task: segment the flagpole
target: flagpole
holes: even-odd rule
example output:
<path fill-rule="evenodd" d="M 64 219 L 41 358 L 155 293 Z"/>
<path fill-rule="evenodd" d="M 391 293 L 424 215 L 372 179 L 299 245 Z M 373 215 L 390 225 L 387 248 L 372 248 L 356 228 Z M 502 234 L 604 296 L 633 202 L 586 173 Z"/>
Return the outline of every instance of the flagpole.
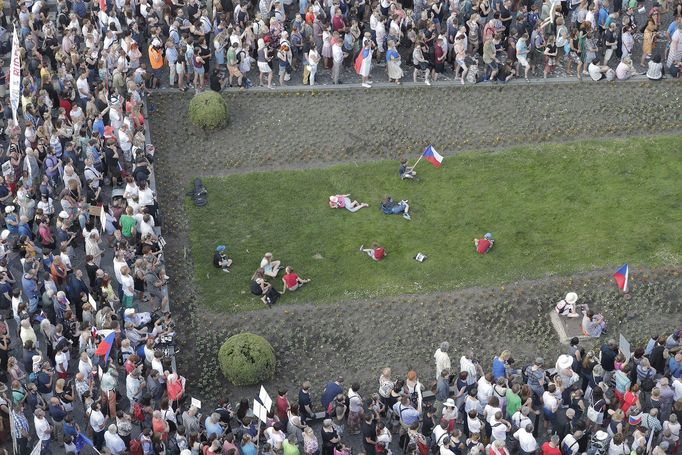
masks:
<path fill-rule="evenodd" d="M 259 452 L 260 432 L 262 423 L 258 419 L 258 425 L 257 434 L 256 439 L 257 437 L 257 453 L 259 453 Z"/>
<path fill-rule="evenodd" d="M 421 160 L 423 156 L 423 152 L 415 163 L 411 168 L 413 170 L 414 170 L 416 166 Z"/>

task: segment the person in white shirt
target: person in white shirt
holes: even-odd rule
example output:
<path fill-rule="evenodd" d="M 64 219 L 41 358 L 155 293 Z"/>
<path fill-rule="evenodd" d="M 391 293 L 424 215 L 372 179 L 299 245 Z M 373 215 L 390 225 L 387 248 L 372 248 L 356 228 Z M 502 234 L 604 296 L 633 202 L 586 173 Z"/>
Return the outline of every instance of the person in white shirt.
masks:
<path fill-rule="evenodd" d="M 439 451 L 440 455 L 455 455 L 453 451 L 451 449 L 451 441 L 449 436 L 445 436 L 443 439 L 443 443 L 439 445 L 441 446 L 440 447 Z"/>
<path fill-rule="evenodd" d="M 154 206 L 155 202 L 154 194 L 152 190 L 148 185 L 146 181 L 141 181 L 138 186 L 138 202 L 140 206 L 148 206 L 146 207 Z M 153 212 L 149 212 L 152 216 L 153 216 Z"/>
<path fill-rule="evenodd" d="M 485 405 L 483 413 L 485 418 L 488 423 L 492 425 L 495 418 L 496 413 L 501 412 L 501 408 L 499 406 L 499 399 L 494 396 L 489 399 L 488 404 Z"/>
<path fill-rule="evenodd" d="M 94 447 L 100 450 L 104 444 L 105 440 L 105 430 L 106 432 L 105 423 L 106 419 L 101 410 L 101 406 L 99 402 L 95 402 L 91 404 L 91 409 L 89 417 L 89 423 L 93 430 L 93 437 Z"/>
<path fill-rule="evenodd" d="M 434 354 L 434 358 L 436 366 L 436 380 L 440 379 L 442 370 L 451 370 L 451 363 L 450 358 L 448 354 L 449 346 L 449 342 L 445 341 L 440 344 L 440 347 L 436 350 Z"/>
<path fill-rule="evenodd" d="M 82 101 L 86 101 L 91 95 L 89 85 L 87 79 L 87 72 L 82 72 L 77 81 L 76 84 L 79 96 Z"/>
<path fill-rule="evenodd" d="M 473 352 L 468 352 L 460 358 L 460 373 L 465 371 L 468 373 L 467 380 L 467 385 L 472 385 L 478 381 L 479 373 L 482 373 L 482 370 L 479 364 L 473 361 Z"/>
<path fill-rule="evenodd" d="M 69 357 L 70 359 L 69 350 L 69 346 L 68 344 L 55 354 L 55 370 L 60 378 L 66 379 L 69 366 Z"/>
<path fill-rule="evenodd" d="M 115 424 L 110 424 L 108 430 L 104 435 L 105 443 L 106 447 L 111 451 L 112 455 L 118 455 L 123 452 L 127 450 L 125 443 L 121 437 L 117 434 L 117 428 Z"/>
<path fill-rule="evenodd" d="M 529 424 L 533 424 L 529 417 L 530 411 L 530 407 L 524 406 L 514 413 L 511 418 L 514 427 L 519 428 L 525 428 Z"/>
<path fill-rule="evenodd" d="M 36 409 L 34 416 L 34 423 L 36 434 L 42 445 L 42 449 L 41 452 L 46 450 L 49 446 L 51 435 L 52 429 L 48 421 L 45 416 L 45 411 L 41 409 Z"/>
<path fill-rule="evenodd" d="M 562 442 L 561 450 L 563 455 L 577 455 L 579 451 L 579 444 L 578 440 L 582 437 L 583 433 L 581 430 L 577 430 L 575 433 L 566 435 Z"/>
<path fill-rule="evenodd" d="M 121 268 L 120 273 L 121 278 L 120 282 L 122 286 L 123 294 L 123 299 L 122 304 L 124 308 L 132 308 L 135 293 L 134 288 L 134 280 L 130 273 L 130 268 L 126 265 Z"/>
<path fill-rule="evenodd" d="M 532 424 L 528 424 L 523 428 L 521 428 L 514 433 L 513 437 L 519 441 L 520 453 L 523 455 L 533 453 L 538 449 L 538 445 L 536 440 L 532 433 L 534 428 Z"/>
<path fill-rule="evenodd" d="M 674 381 L 673 380 L 672 387 L 674 391 L 674 398 L 673 396 L 674 401 L 678 401 L 678 400 L 682 399 L 682 378 L 677 377 Z"/>
<path fill-rule="evenodd" d="M 434 427 L 434 428 L 432 432 L 432 442 L 438 445 L 441 446 L 443 445 L 448 433 L 446 429 L 444 428 L 439 424 Z"/>
<path fill-rule="evenodd" d="M 559 402 L 555 394 L 556 394 L 557 389 L 555 384 L 549 384 L 548 390 L 544 392 L 542 397 L 543 403 L 543 410 L 546 424 L 549 430 L 553 427 L 556 419 L 556 412 L 559 406 Z"/>
<path fill-rule="evenodd" d="M 143 392 L 145 384 L 144 380 L 141 379 L 139 369 L 135 368 L 126 378 L 126 395 L 129 400 L 131 404 L 138 402 L 142 397 Z"/>
<path fill-rule="evenodd" d="M 93 365 L 91 360 L 86 352 L 82 352 L 80 358 L 78 367 L 79 373 L 81 373 L 84 378 L 90 378 L 92 374 L 93 370 Z"/>
<path fill-rule="evenodd" d="M 595 58 L 588 66 L 588 72 L 593 81 L 598 81 L 606 78 L 606 73 L 609 69 L 609 67 L 604 65 L 599 65 L 599 59 Z"/>
<path fill-rule="evenodd" d="M 482 407 L 486 406 L 493 393 L 492 377 L 492 373 L 487 373 L 478 380 L 478 392 L 477 397 Z"/>
<path fill-rule="evenodd" d="M 509 455 L 509 450 L 505 446 L 505 439 L 495 439 L 488 447 L 489 451 L 487 452 L 491 455 Z"/>
<path fill-rule="evenodd" d="M 507 436 L 507 432 L 511 430 L 511 426 L 508 421 L 504 420 L 502 417 L 502 411 L 497 411 L 493 417 L 489 422 L 491 426 L 491 436 L 493 441 L 505 441 Z"/>
<path fill-rule="evenodd" d="M 483 424 L 478 417 L 478 412 L 472 409 L 468 412 L 467 417 L 467 427 L 470 433 L 476 434 L 480 434 L 483 428 Z"/>

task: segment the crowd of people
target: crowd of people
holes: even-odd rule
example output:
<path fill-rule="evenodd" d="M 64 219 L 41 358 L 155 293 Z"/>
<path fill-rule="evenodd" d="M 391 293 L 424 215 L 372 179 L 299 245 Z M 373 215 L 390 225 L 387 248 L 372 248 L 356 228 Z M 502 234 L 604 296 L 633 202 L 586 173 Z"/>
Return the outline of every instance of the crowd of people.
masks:
<path fill-rule="evenodd" d="M 449 66 L 464 81 L 481 68 L 480 78 L 504 80 L 536 68 L 548 75 L 558 62 L 595 77 L 595 59 L 600 58 L 599 72 L 606 77 L 617 60 L 628 63 L 643 27 L 641 71 L 660 63 L 660 71 L 676 74 L 681 56 L 682 4 L 614 4 L 547 0 L 543 3 L 481 0 L 367 3 L 363 0 L 321 2 L 266 0 L 204 4 L 199 1 L 111 1 L 57 0 L 56 8 L 44 0 L 22 0 L 13 5 L 9 16 L 0 8 L 0 25 L 10 31 L 16 26 L 21 52 L 21 84 L 16 123 L 11 101 L 2 100 L 3 128 L 0 138 L 6 144 L 0 180 L 0 209 L 4 223 L 0 241 L 0 443 L 15 443 L 18 454 L 78 453 L 91 445 L 101 453 L 142 455 L 189 454 L 344 455 L 353 448 L 369 455 L 401 451 L 451 454 L 509 451 L 576 454 L 601 444 L 603 453 L 644 452 L 648 444 L 656 455 L 677 451 L 682 405 L 682 354 L 678 353 L 680 334 L 658 338 L 626 359 L 610 341 L 594 354 L 573 341 L 551 376 L 540 358 L 530 367 L 517 370 L 508 351 L 493 359 L 492 372 L 485 372 L 469 353 L 461 358 L 459 374 L 450 364 L 446 343 L 436 352 L 435 404 L 423 399 L 426 388 L 411 370 L 403 381 L 384 369 L 377 393 L 363 399 L 358 383 L 344 390 L 342 377 L 325 385 L 319 407 L 313 404 L 310 384 L 303 385 L 294 404 L 282 388 L 266 424 L 259 428 L 246 399 L 233 409 L 226 400 L 204 417 L 188 398 L 185 378 L 176 371 L 174 361 L 175 326 L 169 306 L 160 215 L 153 186 L 154 147 L 147 141 L 145 107 L 148 91 L 164 86 L 222 89 L 227 85 L 249 86 L 250 65 L 255 61 L 262 83 L 272 87 L 273 68 L 283 86 L 295 70 L 312 86 L 318 73 L 328 70 L 337 83 L 343 66 L 355 64 L 365 86 L 371 86 L 372 67 L 386 65 L 390 81 L 402 81 L 401 55 L 410 54 L 415 76 L 430 84 Z M 280 295 L 265 278 L 278 276 L 282 265 L 266 253 L 252 280 L 252 291 L 271 305 Z M 288 266 L 283 268 L 282 290 L 293 291 L 308 282 Z M 385 206 L 409 219 L 408 201 L 385 200 Z M 334 203 L 353 212 L 367 206 L 340 194 Z M 232 263 L 220 245 L 213 262 L 228 273 Z M 312 427 L 316 408 L 327 414 L 319 431 Z M 540 428 L 551 436 L 539 450 Z M 362 251 L 377 259 L 378 244 Z M 675 16 L 668 26 L 661 18 Z"/>

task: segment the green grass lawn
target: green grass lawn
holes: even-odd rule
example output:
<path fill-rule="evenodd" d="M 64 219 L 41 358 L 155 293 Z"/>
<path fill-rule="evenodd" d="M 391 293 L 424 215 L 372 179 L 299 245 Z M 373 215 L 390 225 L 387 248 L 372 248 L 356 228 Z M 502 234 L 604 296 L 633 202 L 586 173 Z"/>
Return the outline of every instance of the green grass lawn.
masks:
<path fill-rule="evenodd" d="M 292 265 L 301 276 L 313 280 L 301 290 L 282 296 L 281 304 L 308 302 L 319 303 L 381 296 L 449 290 L 463 287 L 492 285 L 551 274 L 567 274 L 598 268 L 615 269 L 627 261 L 632 267 L 678 263 L 682 257 L 682 159 L 679 136 L 521 147 L 501 152 L 466 153 L 446 158 L 440 170 L 423 161 L 418 166 L 419 181 L 400 181 L 397 161 L 338 166 L 326 169 L 256 173 L 204 179 L 209 192 L 209 205 L 202 209 L 186 203 L 191 225 L 191 240 L 197 280 L 204 304 L 214 309 L 238 311 L 261 308 L 261 301 L 249 292 L 250 277 L 267 250 L 285 265 Z M 412 221 L 405 220 L 399 215 L 385 216 L 377 206 L 385 194 L 411 201 Z M 356 213 L 327 207 L 328 195 L 346 193 L 371 206 Z M 232 273 L 226 274 L 211 265 L 214 246 L 225 243 L 234 262 Z M 489 231 L 495 235 L 495 247 L 488 255 L 480 256 L 473 251 L 473 239 Z M 385 246 L 388 256 L 378 264 L 357 250 L 361 244 L 369 245 L 373 240 Z M 421 264 L 412 259 L 418 251 L 429 257 Z M 281 275 L 272 282 L 281 290 Z"/>

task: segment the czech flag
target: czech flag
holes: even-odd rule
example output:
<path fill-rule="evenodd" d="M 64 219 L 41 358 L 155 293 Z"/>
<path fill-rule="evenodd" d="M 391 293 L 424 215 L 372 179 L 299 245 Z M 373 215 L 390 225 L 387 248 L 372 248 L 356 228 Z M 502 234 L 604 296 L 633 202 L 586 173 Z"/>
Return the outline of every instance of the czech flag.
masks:
<path fill-rule="evenodd" d="M 438 168 L 441 166 L 443 160 L 443 156 L 438 153 L 430 144 L 425 149 L 422 156 L 434 166 Z"/>
<path fill-rule="evenodd" d="M 628 290 L 629 270 L 628 264 L 625 264 L 615 272 L 613 276 L 615 280 L 620 291 L 626 294 Z"/>
<path fill-rule="evenodd" d="M 104 356 L 105 360 L 105 365 L 108 361 L 108 359 L 115 340 L 115 332 L 111 332 L 113 333 L 108 334 L 105 339 L 101 341 L 94 355 L 100 356 Z"/>

